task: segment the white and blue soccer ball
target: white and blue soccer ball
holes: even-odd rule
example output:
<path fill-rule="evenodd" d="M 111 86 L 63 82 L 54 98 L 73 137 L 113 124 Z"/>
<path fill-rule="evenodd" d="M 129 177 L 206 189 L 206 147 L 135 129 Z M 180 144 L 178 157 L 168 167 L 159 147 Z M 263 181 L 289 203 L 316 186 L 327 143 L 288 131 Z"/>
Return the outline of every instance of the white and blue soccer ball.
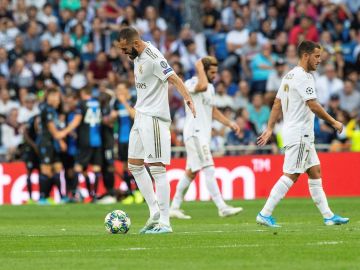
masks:
<path fill-rule="evenodd" d="M 104 224 L 105 226 L 106 231 L 112 234 L 124 234 L 128 232 L 130 228 L 131 224 L 131 221 L 128 215 L 124 211 L 120 210 L 114 210 L 106 215 Z"/>

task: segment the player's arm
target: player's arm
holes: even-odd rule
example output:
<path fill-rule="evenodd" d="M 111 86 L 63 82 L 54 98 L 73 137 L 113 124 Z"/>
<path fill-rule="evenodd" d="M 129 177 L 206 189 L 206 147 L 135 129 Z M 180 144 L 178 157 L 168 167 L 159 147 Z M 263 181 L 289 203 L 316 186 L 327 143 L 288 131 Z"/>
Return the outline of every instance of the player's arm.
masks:
<path fill-rule="evenodd" d="M 50 133 L 59 143 L 62 152 L 67 150 L 67 146 L 65 142 L 61 137 L 61 132 L 63 131 L 59 131 L 56 127 L 55 123 L 53 121 L 49 121 L 47 124 L 47 127 Z"/>
<path fill-rule="evenodd" d="M 81 123 L 82 119 L 82 115 L 80 114 L 76 114 L 71 122 L 62 130 L 58 132 L 56 137 L 54 136 L 57 139 L 62 139 L 64 138 L 70 133 L 78 127 Z"/>
<path fill-rule="evenodd" d="M 267 127 L 264 131 L 257 139 L 257 143 L 259 146 L 263 146 L 266 145 L 266 144 L 272 135 L 274 127 L 282 112 L 281 104 L 281 100 L 279 98 L 275 98 L 275 100 L 272 108 L 267 126 Z"/>
<path fill-rule="evenodd" d="M 174 73 L 168 77 L 168 81 L 173 84 L 182 96 L 184 98 L 185 102 L 192 112 L 192 113 L 196 118 L 196 113 L 194 105 L 191 97 L 188 90 L 187 89 L 183 82 L 178 76 L 178 75 Z"/>
<path fill-rule="evenodd" d="M 31 148 L 37 153 L 38 153 L 38 149 L 35 142 L 32 139 L 29 135 L 29 133 L 28 128 L 25 128 L 24 131 L 23 135 L 24 137 L 25 142 L 30 145 Z"/>
<path fill-rule="evenodd" d="M 119 102 L 124 105 L 124 106 L 128 112 L 131 118 L 133 119 L 135 118 L 136 110 L 131 106 L 130 105 L 128 102 L 127 97 L 124 95 L 122 95 L 118 97 Z"/>
<path fill-rule="evenodd" d="M 195 92 L 205 92 L 207 89 L 208 85 L 208 81 L 206 73 L 201 59 L 200 59 L 196 61 L 195 66 L 196 71 L 198 76 L 198 81 L 194 88 Z"/>
<path fill-rule="evenodd" d="M 225 117 L 223 113 L 218 109 L 215 107 L 213 107 L 212 115 L 213 119 L 214 119 L 218 121 L 224 125 L 232 129 L 237 135 L 240 131 L 240 129 L 238 125 L 234 122 Z"/>
<path fill-rule="evenodd" d="M 327 122 L 336 130 L 340 133 L 342 132 L 343 128 L 343 124 L 340 122 L 336 120 L 326 112 L 324 108 L 318 103 L 316 99 L 311 99 L 306 102 L 312 112 L 320 118 Z"/>

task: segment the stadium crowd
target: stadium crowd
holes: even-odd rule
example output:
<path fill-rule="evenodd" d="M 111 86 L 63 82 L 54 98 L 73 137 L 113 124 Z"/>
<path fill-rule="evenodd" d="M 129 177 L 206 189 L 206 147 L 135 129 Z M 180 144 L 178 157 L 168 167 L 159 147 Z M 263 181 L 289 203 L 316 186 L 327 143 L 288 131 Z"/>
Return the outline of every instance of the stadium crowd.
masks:
<path fill-rule="evenodd" d="M 112 104 L 117 100 L 115 90 L 118 86 L 129 89 L 131 105 L 135 103 L 136 94 L 132 64 L 126 56 L 122 56 L 114 45 L 119 29 L 128 25 L 136 27 L 144 39 L 155 45 L 165 56 L 175 71 L 185 80 L 191 78 L 195 72 L 194 64 L 199 58 L 209 54 L 215 56 L 220 64 L 220 73 L 215 81 L 216 93 L 216 106 L 237 122 L 241 129 L 241 135 L 237 135 L 219 123 L 214 123 L 211 147 L 216 155 L 239 154 L 235 151 L 225 151 L 224 145 L 255 145 L 257 136 L 264 128 L 268 120 L 272 103 L 284 74 L 297 64 L 296 48 L 299 41 L 304 39 L 320 42 L 324 48 L 322 63 L 315 75 L 318 99 L 330 113 L 347 126 L 343 134 L 336 134 L 329 125 L 316 119 L 316 143 L 331 144 L 330 151 L 360 150 L 360 2 L 349 0 L 270 0 L 266 1 L 254 0 L 182 0 L 49 0 L 0 0 L 0 161 L 11 161 L 21 159 L 25 151 L 30 119 L 39 114 L 48 89 L 59 88 L 62 98 L 61 112 L 69 112 L 75 109 L 79 91 L 86 86 L 91 89 L 92 98 Z M 172 122 L 172 146 L 181 146 L 184 117 L 184 104 L 176 90 L 170 84 L 169 93 Z M 272 151 L 276 152 L 281 146 L 281 120 L 274 135 Z M 113 132 L 117 141 L 123 136 L 117 132 Z"/>

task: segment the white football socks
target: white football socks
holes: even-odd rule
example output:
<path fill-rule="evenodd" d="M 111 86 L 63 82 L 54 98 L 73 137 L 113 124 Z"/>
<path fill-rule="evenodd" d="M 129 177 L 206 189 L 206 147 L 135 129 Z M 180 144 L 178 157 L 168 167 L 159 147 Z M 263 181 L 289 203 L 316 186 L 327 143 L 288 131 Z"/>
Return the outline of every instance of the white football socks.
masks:
<path fill-rule="evenodd" d="M 334 216 L 333 212 L 329 208 L 326 196 L 322 186 L 322 180 L 321 178 L 319 179 L 308 179 L 309 190 L 312 198 L 317 207 L 324 218 L 331 218 Z"/>
<path fill-rule="evenodd" d="M 150 214 L 151 218 L 152 217 L 157 213 L 159 212 L 159 207 L 156 198 L 151 178 L 149 174 L 143 165 L 140 166 L 138 165 L 129 164 L 128 167 L 134 177 L 138 187 L 146 202 L 149 208 Z"/>
<path fill-rule="evenodd" d="M 176 192 L 173 199 L 171 206 L 172 209 L 179 209 L 183 200 L 185 194 L 187 190 L 191 183 L 192 179 L 189 178 L 185 172 L 183 176 L 181 179 L 180 179 L 176 187 Z"/>
<path fill-rule="evenodd" d="M 218 209 L 222 209 L 226 207 L 227 206 L 223 199 L 218 185 L 215 176 L 215 170 L 214 166 L 211 166 L 204 168 L 203 171 L 205 175 L 205 179 L 207 188 L 211 197 Z"/>
<path fill-rule="evenodd" d="M 286 194 L 291 187 L 294 183 L 290 178 L 284 175 L 282 175 L 277 182 L 273 187 L 267 200 L 262 210 L 260 211 L 261 215 L 266 216 L 266 217 L 271 216 L 274 209 L 281 199 L 285 197 Z"/>
<path fill-rule="evenodd" d="M 155 181 L 156 192 L 156 196 L 158 200 L 158 203 L 160 211 L 160 223 L 164 224 L 165 225 L 170 226 L 170 218 L 169 214 L 170 202 L 170 185 L 166 177 L 166 171 L 165 167 L 161 166 L 150 166 L 150 171 Z"/>

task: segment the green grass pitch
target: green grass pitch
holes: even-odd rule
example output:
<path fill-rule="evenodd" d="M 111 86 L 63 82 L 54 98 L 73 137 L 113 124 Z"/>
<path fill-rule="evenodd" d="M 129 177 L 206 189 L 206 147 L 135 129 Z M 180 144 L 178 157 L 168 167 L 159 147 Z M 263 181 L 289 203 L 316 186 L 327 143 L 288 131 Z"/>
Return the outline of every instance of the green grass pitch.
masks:
<path fill-rule="evenodd" d="M 124 206 L 120 204 L 102 206 L 97 205 L 27 206 L 0 206 L 0 270 L 33 269 L 108 269 L 124 270 L 137 269 L 158 269 L 162 270 L 173 269 L 242 269 L 300 269 L 305 270 L 318 269 L 360 269 L 360 198 L 329 199 L 330 205 L 335 212 L 351 218 L 349 225 L 325 227 L 321 217 L 311 199 L 286 199 L 281 202 L 274 214 L 282 228 L 272 229 L 257 225 L 254 220 L 256 215 L 262 206 L 265 200 L 243 201 L 233 201 L 231 205 L 240 205 L 244 207 L 244 212 L 232 218 L 218 218 L 215 206 L 210 202 L 199 202 L 185 203 L 183 208 L 194 218 L 190 220 L 173 220 L 172 225 L 175 233 L 167 235 L 138 235 L 137 232 L 146 221 L 147 211 L 145 204 L 141 205 Z M 106 233 L 103 224 L 105 215 L 113 209 L 122 209 L 128 213 L 133 225 L 127 235 L 111 235 Z"/>

